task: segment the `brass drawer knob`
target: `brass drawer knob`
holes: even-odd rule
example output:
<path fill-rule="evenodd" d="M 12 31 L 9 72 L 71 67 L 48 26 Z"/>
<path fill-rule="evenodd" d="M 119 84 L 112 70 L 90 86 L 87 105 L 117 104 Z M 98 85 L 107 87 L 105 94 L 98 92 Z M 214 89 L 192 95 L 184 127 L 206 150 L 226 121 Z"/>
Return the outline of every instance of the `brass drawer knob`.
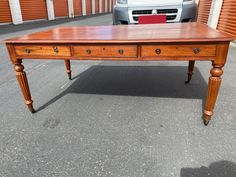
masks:
<path fill-rule="evenodd" d="M 158 48 L 155 50 L 156 54 L 161 54 L 161 50 L 162 49 Z"/>
<path fill-rule="evenodd" d="M 122 55 L 123 53 L 124 55 L 124 51 L 125 50 L 122 49 L 118 50 L 118 53 Z"/>
<path fill-rule="evenodd" d="M 194 48 L 193 50 L 194 54 L 198 54 L 200 51 L 200 49 L 198 48 Z"/>
<path fill-rule="evenodd" d="M 87 54 L 91 54 L 91 50 L 89 49 L 87 49 L 86 52 Z"/>
<path fill-rule="evenodd" d="M 31 49 L 26 48 L 25 51 L 28 55 L 31 51 L 29 50 Z"/>
<path fill-rule="evenodd" d="M 57 53 L 55 54 L 59 53 L 59 51 L 57 47 L 52 48 L 54 49 L 54 53 Z"/>

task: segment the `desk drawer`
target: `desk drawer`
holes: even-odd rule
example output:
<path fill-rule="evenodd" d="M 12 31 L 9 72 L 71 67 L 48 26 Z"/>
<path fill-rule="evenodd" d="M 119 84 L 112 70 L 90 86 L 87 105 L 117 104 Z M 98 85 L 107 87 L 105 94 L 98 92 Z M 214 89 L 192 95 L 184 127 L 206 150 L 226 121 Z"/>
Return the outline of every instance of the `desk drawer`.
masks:
<path fill-rule="evenodd" d="M 125 57 L 128 58 L 137 57 L 137 46 L 129 45 L 122 46 L 114 45 L 94 46 L 78 45 L 73 47 L 73 52 L 74 56 L 81 57 L 116 57 L 121 58 Z"/>
<path fill-rule="evenodd" d="M 144 57 L 160 57 L 158 56 L 167 57 L 184 56 L 188 57 L 201 56 L 215 56 L 216 50 L 216 45 L 206 44 L 202 44 L 204 45 L 145 45 L 141 46 L 141 56 Z"/>
<path fill-rule="evenodd" d="M 69 46 L 45 45 L 18 45 L 20 46 L 15 46 L 16 51 L 16 55 L 21 56 L 27 56 L 25 55 L 32 56 L 71 56 L 70 48 Z"/>

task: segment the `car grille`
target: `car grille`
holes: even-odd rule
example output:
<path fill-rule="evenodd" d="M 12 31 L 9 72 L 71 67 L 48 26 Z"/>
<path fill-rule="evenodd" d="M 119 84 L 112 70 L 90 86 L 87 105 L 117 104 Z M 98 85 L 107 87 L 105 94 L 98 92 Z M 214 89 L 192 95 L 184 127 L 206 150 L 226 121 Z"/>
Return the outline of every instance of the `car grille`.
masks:
<path fill-rule="evenodd" d="M 148 14 L 152 14 L 152 10 L 136 10 L 131 12 L 133 13 L 131 14 L 135 15 L 139 15 Z"/>
<path fill-rule="evenodd" d="M 158 9 L 156 10 L 157 14 L 167 14 L 174 13 L 178 13 L 178 9 Z M 136 10 L 131 12 L 133 13 L 131 14 L 135 15 L 152 14 L 152 10 Z"/>
<path fill-rule="evenodd" d="M 157 14 L 167 14 L 174 13 L 178 13 L 178 9 L 158 9 L 157 12 Z"/>
<path fill-rule="evenodd" d="M 156 15 L 161 14 L 165 14 L 167 18 L 167 21 L 171 21 L 176 19 L 178 11 L 178 9 L 155 9 L 157 10 L 153 9 L 155 10 L 136 10 L 132 11 L 133 20 L 136 21 L 138 21 L 138 17 L 142 15 L 145 15 L 158 14 Z"/>
<path fill-rule="evenodd" d="M 169 15 L 168 17 L 167 15 L 167 20 L 175 20 L 177 16 L 178 15 Z"/>

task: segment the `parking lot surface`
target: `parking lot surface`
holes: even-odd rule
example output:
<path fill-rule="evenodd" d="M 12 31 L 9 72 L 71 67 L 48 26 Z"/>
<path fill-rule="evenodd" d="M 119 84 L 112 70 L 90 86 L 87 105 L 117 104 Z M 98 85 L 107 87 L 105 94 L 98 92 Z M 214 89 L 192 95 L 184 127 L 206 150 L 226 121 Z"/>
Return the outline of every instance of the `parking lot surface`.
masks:
<path fill-rule="evenodd" d="M 71 61 L 73 80 L 68 80 L 63 61 L 23 60 L 36 110 L 35 114 L 30 113 L 24 103 L 5 46 L 1 42 L 0 49 L 0 158 L 0 176 L 9 177 L 87 177 L 91 176 L 142 177 L 236 177 L 236 171 L 236 48 L 230 47 L 227 64 L 224 69 L 223 81 L 212 121 L 206 128 L 201 119 L 207 88 L 207 84 L 211 62 L 197 62 L 194 75 L 190 85 L 183 84 L 187 77 L 187 62 L 172 62 L 162 61 L 154 62 L 144 61 L 140 62 Z M 0 27 L 0 40 L 59 26 L 102 25 L 112 25 L 112 16 L 108 14 L 89 18 L 82 18 L 72 21 L 61 20 L 56 22 L 40 23 L 35 23 L 19 26 Z"/>

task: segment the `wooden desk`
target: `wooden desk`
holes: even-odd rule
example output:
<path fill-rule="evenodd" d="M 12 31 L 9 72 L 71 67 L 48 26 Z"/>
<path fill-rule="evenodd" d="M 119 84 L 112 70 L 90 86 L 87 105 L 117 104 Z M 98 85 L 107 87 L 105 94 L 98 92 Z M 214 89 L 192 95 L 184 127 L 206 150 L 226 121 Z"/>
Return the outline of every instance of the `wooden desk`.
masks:
<path fill-rule="evenodd" d="M 204 122 L 206 126 L 212 117 L 215 104 L 221 82 L 221 77 L 223 73 L 222 67 L 225 65 L 230 41 L 234 38 L 210 28 L 205 25 L 197 23 L 185 23 L 183 24 L 165 24 L 143 25 L 105 26 L 66 27 L 61 27 L 16 38 L 5 40 L 8 51 L 15 70 L 17 79 L 25 100 L 25 102 L 31 112 L 34 112 L 33 103 L 30 92 L 24 67 L 22 64 L 22 59 L 64 59 L 69 79 L 71 78 L 70 60 L 137 60 L 141 61 L 146 60 L 184 60 L 189 61 L 188 76 L 187 84 L 191 79 L 195 60 L 208 60 L 212 62 L 212 68 L 210 74 L 206 104 L 204 112 Z"/>

